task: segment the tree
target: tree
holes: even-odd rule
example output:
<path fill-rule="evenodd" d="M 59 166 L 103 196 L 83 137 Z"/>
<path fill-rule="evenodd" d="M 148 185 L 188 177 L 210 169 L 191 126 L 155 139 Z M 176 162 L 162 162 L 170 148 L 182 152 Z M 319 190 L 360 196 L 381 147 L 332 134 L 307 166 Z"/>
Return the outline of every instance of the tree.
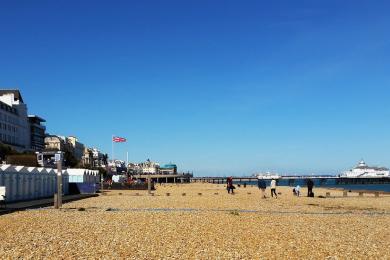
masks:
<path fill-rule="evenodd" d="M 99 170 L 99 174 L 103 175 L 103 178 L 106 178 L 107 174 L 107 170 L 105 168 L 101 167 L 99 167 L 98 170 Z"/>
<path fill-rule="evenodd" d="M 108 165 L 108 154 L 104 154 L 102 160 L 104 165 Z"/>
<path fill-rule="evenodd" d="M 94 159 L 92 150 L 89 149 L 88 152 L 89 162 L 90 166 L 89 164 L 90 169 L 91 167 L 93 168 L 95 164 L 94 161 L 95 161 Z"/>
<path fill-rule="evenodd" d="M 66 167 L 74 168 L 75 167 L 79 164 L 79 162 L 71 152 L 67 151 L 65 151 L 64 156 L 64 163 Z"/>
<path fill-rule="evenodd" d="M 14 150 L 9 146 L 2 143 L 0 143 L 0 157 L 2 161 L 5 160 L 7 155 L 14 155 L 19 154 L 18 152 Z"/>

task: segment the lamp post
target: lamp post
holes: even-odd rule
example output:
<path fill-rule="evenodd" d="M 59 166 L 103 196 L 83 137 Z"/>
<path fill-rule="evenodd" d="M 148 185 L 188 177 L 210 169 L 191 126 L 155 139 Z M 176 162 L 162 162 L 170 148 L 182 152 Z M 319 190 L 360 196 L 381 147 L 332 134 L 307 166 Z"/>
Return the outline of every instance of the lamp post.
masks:
<path fill-rule="evenodd" d="M 54 196 L 54 205 L 56 209 L 60 209 L 62 206 L 62 167 L 63 155 L 61 151 L 55 154 L 55 160 L 57 164 L 57 192 Z"/>

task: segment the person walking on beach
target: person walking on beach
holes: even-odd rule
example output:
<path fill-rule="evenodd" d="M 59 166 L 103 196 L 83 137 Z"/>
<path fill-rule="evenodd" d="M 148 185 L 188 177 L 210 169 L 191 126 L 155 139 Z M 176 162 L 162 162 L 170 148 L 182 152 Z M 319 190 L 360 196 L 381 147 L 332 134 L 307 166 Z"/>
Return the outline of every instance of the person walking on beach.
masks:
<path fill-rule="evenodd" d="M 277 180 L 273 179 L 272 178 L 270 186 L 271 190 L 271 194 L 272 198 L 274 194 L 276 199 L 277 198 L 276 187 L 276 181 Z"/>
<path fill-rule="evenodd" d="M 261 191 L 261 195 L 262 199 L 265 199 L 266 198 L 265 194 L 266 188 L 266 183 L 262 177 L 263 176 L 258 176 L 258 187 Z"/>
<path fill-rule="evenodd" d="M 234 189 L 235 187 L 233 185 L 233 179 L 231 176 L 227 178 L 227 190 L 230 195 L 230 190 L 233 195 L 234 193 Z"/>
<path fill-rule="evenodd" d="M 314 182 L 310 179 L 307 180 L 308 195 L 306 196 L 310 197 L 314 197 L 313 191 L 311 190 L 313 190 Z"/>

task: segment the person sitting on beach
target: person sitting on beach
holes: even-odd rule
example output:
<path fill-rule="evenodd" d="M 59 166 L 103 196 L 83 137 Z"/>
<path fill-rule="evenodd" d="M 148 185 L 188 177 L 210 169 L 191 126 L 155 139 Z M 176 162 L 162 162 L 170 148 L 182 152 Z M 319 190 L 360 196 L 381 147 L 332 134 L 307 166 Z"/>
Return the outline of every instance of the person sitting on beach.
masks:
<path fill-rule="evenodd" d="M 276 181 L 277 180 L 273 179 L 272 178 L 270 186 L 271 190 L 271 194 L 272 198 L 274 194 L 276 199 L 277 198 L 276 187 Z"/>
<path fill-rule="evenodd" d="M 295 192 L 295 195 L 299 197 L 300 195 L 300 186 L 298 185 L 294 188 Z"/>
<path fill-rule="evenodd" d="M 231 193 L 234 194 L 234 191 L 235 187 L 233 185 L 233 179 L 232 177 L 228 177 L 227 180 L 227 190 L 229 194 L 231 190 Z"/>
<path fill-rule="evenodd" d="M 262 177 L 263 176 L 258 176 L 258 187 L 261 191 L 261 196 L 264 200 L 266 198 L 265 194 L 266 188 L 266 183 Z"/>

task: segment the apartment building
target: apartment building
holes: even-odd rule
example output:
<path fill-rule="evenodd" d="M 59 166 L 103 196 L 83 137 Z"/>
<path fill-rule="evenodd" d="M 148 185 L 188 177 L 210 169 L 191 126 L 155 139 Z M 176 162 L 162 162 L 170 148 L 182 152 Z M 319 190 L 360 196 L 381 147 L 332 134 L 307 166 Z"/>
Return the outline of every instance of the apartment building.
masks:
<path fill-rule="evenodd" d="M 10 146 L 18 151 L 22 151 L 31 150 L 31 140 L 30 125 L 27 112 L 27 106 L 24 102 L 19 90 L 0 90 L 0 140 L 1 142 Z"/>
<path fill-rule="evenodd" d="M 30 130 L 31 136 L 30 134 L 31 149 L 35 151 L 43 151 L 45 147 L 45 133 L 46 127 L 42 124 L 46 121 L 42 118 L 35 115 L 29 115 L 28 117 L 30 126 Z"/>

